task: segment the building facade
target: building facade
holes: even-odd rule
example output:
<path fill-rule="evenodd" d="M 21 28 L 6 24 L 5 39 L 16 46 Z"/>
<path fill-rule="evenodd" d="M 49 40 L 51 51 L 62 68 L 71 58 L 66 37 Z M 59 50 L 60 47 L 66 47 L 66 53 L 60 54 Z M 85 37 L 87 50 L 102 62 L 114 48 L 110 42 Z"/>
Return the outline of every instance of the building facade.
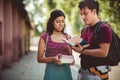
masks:
<path fill-rule="evenodd" d="M 25 5 L 23 4 L 23 0 L 0 0 L 0 69 L 4 68 L 8 68 L 12 67 L 12 63 L 20 60 L 18 59 L 23 56 L 25 54 L 29 52 L 30 44 L 30 32 L 32 29 L 32 27 L 27 13 L 25 9 Z"/>

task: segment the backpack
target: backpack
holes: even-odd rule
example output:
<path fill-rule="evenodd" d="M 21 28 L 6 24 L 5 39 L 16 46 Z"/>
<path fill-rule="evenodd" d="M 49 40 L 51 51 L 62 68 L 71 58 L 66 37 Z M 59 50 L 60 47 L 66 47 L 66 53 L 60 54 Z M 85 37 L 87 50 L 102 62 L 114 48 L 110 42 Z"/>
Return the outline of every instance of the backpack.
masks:
<path fill-rule="evenodd" d="M 112 29 L 111 27 L 112 33 L 112 42 L 110 46 L 109 52 L 107 57 L 105 58 L 107 63 L 106 65 L 115 66 L 119 64 L 120 60 L 120 39 L 117 35 Z M 93 33 L 95 42 L 97 41 L 97 37 L 98 37 L 97 33 L 98 33 L 102 24 L 106 24 L 106 23 L 101 21 L 101 22 L 98 23 L 94 31 L 94 35 Z"/>

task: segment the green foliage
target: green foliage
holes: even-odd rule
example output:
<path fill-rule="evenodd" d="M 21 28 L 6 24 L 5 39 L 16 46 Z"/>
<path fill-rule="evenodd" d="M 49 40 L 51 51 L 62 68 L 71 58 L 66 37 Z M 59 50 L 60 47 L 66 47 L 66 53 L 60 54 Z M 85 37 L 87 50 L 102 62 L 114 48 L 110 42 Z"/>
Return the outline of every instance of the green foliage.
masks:
<path fill-rule="evenodd" d="M 48 5 L 48 9 L 51 10 L 55 8 L 57 4 L 56 4 L 54 0 L 48 0 L 46 1 Z M 52 5 L 51 6 L 51 4 L 52 4 Z"/>
<path fill-rule="evenodd" d="M 101 13 L 100 16 L 103 20 L 103 21 L 107 21 L 112 27 L 115 32 L 120 36 L 120 22 L 119 24 L 120 18 L 120 14 L 119 16 L 120 10 L 120 0 L 99 0 Z"/>
<path fill-rule="evenodd" d="M 39 17 L 40 18 L 44 16 L 46 16 L 46 17 L 42 23 L 40 19 L 39 22 L 34 25 L 38 25 L 37 26 L 39 25 L 45 29 L 47 21 L 49 17 L 51 11 L 55 9 L 59 9 L 63 10 L 63 11 L 65 14 L 67 19 L 66 19 L 68 24 L 66 24 L 66 27 L 69 23 L 71 26 L 73 34 L 80 34 L 81 28 L 82 28 L 84 24 L 79 14 L 79 10 L 78 5 L 80 0 L 58 0 L 60 1 L 56 0 L 43 0 L 42 4 L 38 4 L 40 3 L 38 2 L 42 0 L 25 0 L 26 6 L 31 3 L 33 3 L 34 7 L 34 10 L 32 11 L 28 11 L 29 13 L 29 15 L 32 21 L 36 22 L 37 21 L 35 17 Z M 106 21 L 111 25 L 115 32 L 117 32 L 120 36 L 120 22 L 119 24 L 120 18 L 120 14 L 119 16 L 120 10 L 120 0 L 98 0 L 98 1 L 100 4 L 100 15 L 99 15 L 102 20 L 105 21 Z M 42 10 L 44 9 L 45 11 Z"/>

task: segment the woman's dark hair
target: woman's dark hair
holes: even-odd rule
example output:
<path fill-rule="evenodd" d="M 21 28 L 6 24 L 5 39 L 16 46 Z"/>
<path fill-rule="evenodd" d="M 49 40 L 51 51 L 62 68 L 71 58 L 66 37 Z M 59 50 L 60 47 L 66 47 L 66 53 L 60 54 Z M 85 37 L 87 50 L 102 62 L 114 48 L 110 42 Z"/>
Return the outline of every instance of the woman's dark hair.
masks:
<path fill-rule="evenodd" d="M 91 10 L 96 9 L 98 15 L 99 11 L 99 3 L 97 1 L 93 0 L 85 0 L 81 2 L 80 1 L 78 7 L 81 9 L 86 7 Z"/>
<path fill-rule="evenodd" d="M 53 23 L 56 18 L 60 16 L 63 16 L 65 19 L 65 17 L 64 13 L 60 10 L 55 10 L 51 12 L 50 17 L 48 20 L 47 24 L 47 28 L 46 29 L 50 36 L 53 32 L 54 26 L 54 24 Z M 61 31 L 64 32 L 64 29 Z"/>

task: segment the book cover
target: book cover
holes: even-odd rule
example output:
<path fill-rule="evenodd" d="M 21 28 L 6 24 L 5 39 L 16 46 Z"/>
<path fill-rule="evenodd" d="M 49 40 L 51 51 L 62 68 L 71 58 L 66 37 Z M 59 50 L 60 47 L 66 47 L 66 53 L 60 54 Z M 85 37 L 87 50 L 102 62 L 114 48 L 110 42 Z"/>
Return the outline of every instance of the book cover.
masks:
<path fill-rule="evenodd" d="M 70 55 L 61 55 L 61 57 L 60 55 L 58 59 L 60 59 L 61 63 L 72 63 L 74 60 L 74 56 Z"/>

